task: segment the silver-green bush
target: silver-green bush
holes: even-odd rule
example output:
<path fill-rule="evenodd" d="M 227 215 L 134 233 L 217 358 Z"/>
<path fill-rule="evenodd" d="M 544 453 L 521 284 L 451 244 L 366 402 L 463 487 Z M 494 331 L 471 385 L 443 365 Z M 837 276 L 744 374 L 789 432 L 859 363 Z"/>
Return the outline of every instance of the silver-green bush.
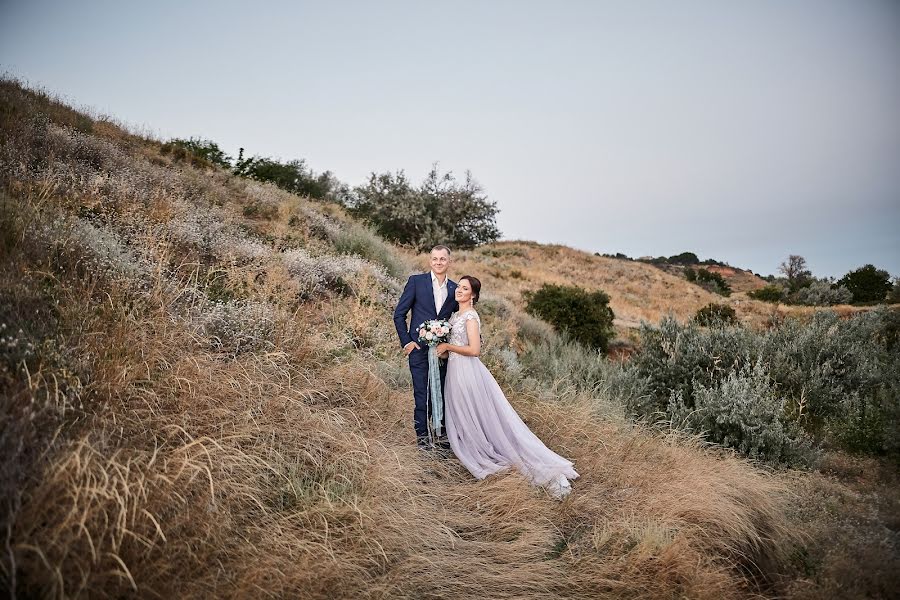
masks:
<path fill-rule="evenodd" d="M 639 350 L 633 357 L 629 365 L 646 384 L 645 393 L 633 394 L 627 398 L 629 413 L 639 417 L 648 417 L 666 413 L 670 394 L 680 392 L 685 401 L 692 407 L 693 389 L 697 383 L 713 388 L 731 372 L 739 369 L 756 355 L 757 341 L 751 331 L 742 328 L 724 327 L 703 328 L 692 322 L 681 324 L 673 316 L 666 316 L 656 327 L 644 322 L 640 329 L 641 344 Z"/>
<path fill-rule="evenodd" d="M 886 349 L 879 341 L 879 333 L 885 322 L 885 311 L 871 311 L 858 314 L 844 320 L 831 311 L 819 311 L 806 324 L 795 319 L 787 319 L 779 326 L 760 338 L 759 353 L 762 357 L 772 378 L 794 402 L 788 409 L 799 414 L 816 430 L 827 418 L 841 415 L 843 398 L 855 393 L 863 397 L 873 397 L 877 389 L 896 376 L 885 371 Z"/>
<path fill-rule="evenodd" d="M 664 318 L 657 327 L 644 324 L 641 329 L 641 347 L 629 365 L 635 387 L 622 395 L 628 413 L 635 417 L 658 422 L 662 417 L 694 432 L 705 431 L 707 438 L 768 460 L 787 460 L 789 456 L 802 454 L 802 440 L 789 427 L 799 426 L 817 442 L 837 444 L 851 450 L 875 453 L 895 452 L 900 448 L 898 430 L 900 415 L 900 344 L 897 340 L 900 327 L 900 313 L 882 308 L 843 319 L 831 311 L 816 312 L 808 322 L 791 318 L 763 333 L 737 327 L 701 328 L 692 323 L 681 324 L 672 318 Z M 757 411 L 772 412 L 773 419 L 763 419 Z"/>
<path fill-rule="evenodd" d="M 708 387 L 701 383 L 696 384 L 693 391 L 692 407 L 687 404 L 681 391 L 673 391 L 670 395 L 668 409 L 672 426 L 677 429 L 704 433 L 708 440 L 737 450 L 752 458 L 768 461 L 790 462 L 802 457 L 805 446 L 804 437 L 796 423 L 788 421 L 785 416 L 785 399 L 772 383 L 761 360 L 752 364 L 746 363 L 738 370 L 732 371 L 718 384 Z"/>
<path fill-rule="evenodd" d="M 846 287 L 840 286 L 833 288 L 831 283 L 826 280 L 815 280 L 807 287 L 800 288 L 789 298 L 792 303 L 813 306 L 829 306 L 839 304 L 847 304 L 853 301 L 853 295 Z"/>

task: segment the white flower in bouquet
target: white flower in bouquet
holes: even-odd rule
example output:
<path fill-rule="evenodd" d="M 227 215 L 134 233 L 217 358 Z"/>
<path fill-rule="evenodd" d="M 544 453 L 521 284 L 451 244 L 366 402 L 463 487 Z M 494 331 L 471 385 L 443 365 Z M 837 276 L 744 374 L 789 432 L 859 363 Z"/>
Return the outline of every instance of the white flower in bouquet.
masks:
<path fill-rule="evenodd" d="M 446 320 L 429 320 L 419 326 L 420 331 L 419 342 L 434 346 L 440 343 L 449 341 L 450 325 Z"/>

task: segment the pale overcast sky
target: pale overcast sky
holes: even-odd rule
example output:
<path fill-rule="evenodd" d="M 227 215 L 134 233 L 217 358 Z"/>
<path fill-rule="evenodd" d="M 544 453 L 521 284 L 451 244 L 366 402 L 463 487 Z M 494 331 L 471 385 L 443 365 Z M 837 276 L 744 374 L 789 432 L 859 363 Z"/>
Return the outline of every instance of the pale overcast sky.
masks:
<path fill-rule="evenodd" d="M 662 256 L 688 251 L 768 274 L 790 253 L 804 255 L 816 276 L 837 276 L 869 262 L 900 276 L 900 3 L 895 0 L 748 0 L 579 2 L 473 1 L 441 2 L 129 2 L 0 0 L 0 69 L 85 106 L 166 137 L 203 136 L 236 154 L 238 148 L 283 159 L 304 158 L 316 171 L 329 170 L 351 185 L 361 184 L 370 172 L 402 169 L 419 182 L 434 161 L 461 176 L 469 168 L 501 210 L 498 221 L 505 238 L 560 243 L 590 251 Z"/>

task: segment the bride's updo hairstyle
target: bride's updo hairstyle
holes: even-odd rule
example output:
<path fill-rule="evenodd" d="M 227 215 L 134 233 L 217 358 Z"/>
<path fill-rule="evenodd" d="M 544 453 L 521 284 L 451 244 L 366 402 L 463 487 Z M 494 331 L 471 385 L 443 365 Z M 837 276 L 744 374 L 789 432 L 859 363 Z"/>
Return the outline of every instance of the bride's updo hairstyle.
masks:
<path fill-rule="evenodd" d="M 472 295 L 472 300 L 473 306 L 477 303 L 480 297 L 481 283 L 478 279 L 473 276 L 466 275 L 459 278 L 460 281 L 465 280 L 469 281 L 473 296 Z"/>

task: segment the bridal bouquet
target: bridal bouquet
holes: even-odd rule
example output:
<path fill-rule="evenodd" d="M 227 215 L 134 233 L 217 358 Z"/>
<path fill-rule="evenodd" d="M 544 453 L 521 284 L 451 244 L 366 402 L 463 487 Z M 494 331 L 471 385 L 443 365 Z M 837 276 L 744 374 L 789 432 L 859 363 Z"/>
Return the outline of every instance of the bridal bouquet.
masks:
<path fill-rule="evenodd" d="M 425 344 L 429 346 L 435 346 L 441 343 L 448 342 L 451 328 L 450 322 L 443 320 L 430 320 L 421 324 L 419 328 L 420 335 L 418 341 L 421 344 Z"/>
<path fill-rule="evenodd" d="M 429 391 L 431 411 L 429 422 L 429 432 L 433 443 L 435 438 L 440 437 L 443 420 L 443 401 L 440 380 L 440 365 L 436 349 L 437 344 L 449 341 L 451 326 L 447 320 L 430 320 L 420 324 L 418 343 L 428 345 L 429 383 Z"/>

